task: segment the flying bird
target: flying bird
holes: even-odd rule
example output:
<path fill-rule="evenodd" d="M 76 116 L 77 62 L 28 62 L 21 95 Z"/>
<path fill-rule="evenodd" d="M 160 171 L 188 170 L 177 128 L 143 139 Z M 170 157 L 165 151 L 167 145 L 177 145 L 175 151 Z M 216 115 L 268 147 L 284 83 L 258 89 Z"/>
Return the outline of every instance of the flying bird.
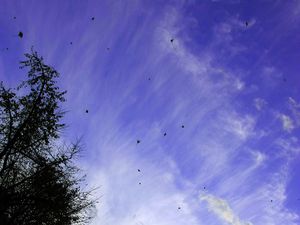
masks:
<path fill-rule="evenodd" d="M 88 113 L 90 111 L 87 110 L 84 112 Z"/>
<path fill-rule="evenodd" d="M 94 20 L 95 18 L 96 17 L 92 17 L 91 20 Z"/>
<path fill-rule="evenodd" d="M 23 38 L 23 32 L 20 31 L 18 34 L 19 37 L 22 38 Z"/>
<path fill-rule="evenodd" d="M 72 43 L 74 42 L 70 42 L 70 45 L 74 44 Z"/>
<path fill-rule="evenodd" d="M 139 185 L 141 185 L 141 182 L 139 182 Z"/>
<path fill-rule="evenodd" d="M 164 135 L 165 136 L 168 134 L 165 132 Z"/>
<path fill-rule="evenodd" d="M 249 25 L 248 21 L 246 21 L 245 24 L 247 27 Z"/>
<path fill-rule="evenodd" d="M 184 128 L 186 126 L 183 125 L 180 127 Z"/>
<path fill-rule="evenodd" d="M 138 168 L 138 172 L 141 172 L 140 168 L 139 170 Z"/>
<path fill-rule="evenodd" d="M 13 19 L 16 19 L 16 16 L 14 16 Z"/>
<path fill-rule="evenodd" d="M 140 140 L 137 140 L 137 144 L 141 143 L 140 142 Z"/>
<path fill-rule="evenodd" d="M 178 210 L 182 209 L 180 208 L 182 207 L 178 207 Z"/>
<path fill-rule="evenodd" d="M 172 39 L 174 38 L 170 39 L 170 42 L 173 43 L 174 39 Z"/>

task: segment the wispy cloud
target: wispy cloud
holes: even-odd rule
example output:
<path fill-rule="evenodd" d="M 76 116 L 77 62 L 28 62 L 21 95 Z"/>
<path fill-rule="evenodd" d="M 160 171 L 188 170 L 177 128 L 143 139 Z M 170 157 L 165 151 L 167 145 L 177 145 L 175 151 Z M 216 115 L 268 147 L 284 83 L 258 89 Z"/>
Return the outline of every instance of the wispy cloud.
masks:
<path fill-rule="evenodd" d="M 123 2 L 102 1 L 99 5 L 91 0 L 90 4 L 80 2 L 78 10 L 64 20 L 64 15 L 70 10 L 68 4 L 62 4 L 56 19 L 42 12 L 52 12 L 59 3 L 38 9 L 36 5 L 30 5 L 28 13 L 30 23 L 26 26 L 33 31 L 24 44 L 40 41 L 38 45 L 44 55 L 62 74 L 62 87 L 68 89 L 67 110 L 71 111 L 66 118 L 72 124 L 67 132 L 69 138 L 83 134 L 87 151 L 85 159 L 80 162 L 87 172 L 91 186 L 100 186 L 98 193 L 101 198 L 97 206 L 98 214 L 93 224 L 147 225 L 152 224 L 162 225 L 193 224 L 202 225 L 224 223 L 235 225 L 257 224 L 274 225 L 296 225 L 297 216 L 285 205 L 288 180 L 288 168 L 282 172 L 291 156 L 299 152 L 298 139 L 291 136 L 299 125 L 299 104 L 295 98 L 288 98 L 289 111 L 279 108 L 273 101 L 269 86 L 279 92 L 283 74 L 267 55 L 260 53 L 268 41 L 260 43 L 261 35 L 265 34 L 259 18 L 248 19 L 247 29 L 244 17 L 226 10 L 211 10 L 209 5 L 195 1 L 158 5 L 137 1 Z M 281 121 L 283 129 L 274 128 L 274 118 Z M 269 110 L 279 112 L 271 118 L 266 118 Z M 63 28 L 59 36 L 56 29 L 59 22 Z M 280 151 L 289 154 L 274 154 L 273 146 Z M 186 12 L 188 7 L 195 9 L 194 13 Z M 90 24 L 90 15 L 95 16 L 95 21 Z M 257 76 L 264 81 L 255 84 Z M 199 188 L 203 193 L 199 200 Z M 73 45 L 68 45 L 73 36 Z M 89 114 L 83 113 L 87 107 Z M 138 138 L 142 143 L 136 144 Z M 43 30 L 43 36 L 38 35 Z"/>
<path fill-rule="evenodd" d="M 282 123 L 282 126 L 285 131 L 290 132 L 295 128 L 293 120 L 287 115 L 283 114 L 279 114 L 279 117 Z"/>
<path fill-rule="evenodd" d="M 252 223 L 250 222 L 243 222 L 233 211 L 229 205 L 225 200 L 209 194 L 204 195 L 200 196 L 200 200 L 202 201 L 206 201 L 208 205 L 209 210 L 216 214 L 220 219 L 220 220 L 232 225 L 252 225 Z"/>
<path fill-rule="evenodd" d="M 265 100 L 261 98 L 255 98 L 253 101 L 253 103 L 256 109 L 259 110 L 259 111 L 263 109 L 267 104 L 266 100 Z"/>

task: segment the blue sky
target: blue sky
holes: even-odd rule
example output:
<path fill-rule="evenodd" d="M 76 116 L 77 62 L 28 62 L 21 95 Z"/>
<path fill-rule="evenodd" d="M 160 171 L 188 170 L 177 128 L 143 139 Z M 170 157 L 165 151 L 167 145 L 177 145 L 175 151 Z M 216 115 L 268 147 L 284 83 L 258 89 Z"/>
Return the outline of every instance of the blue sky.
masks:
<path fill-rule="evenodd" d="M 44 57 L 46 62 L 55 67 L 61 74 L 59 82 L 62 89 L 67 89 L 67 101 L 63 108 L 68 111 L 64 120 L 69 125 L 63 134 L 62 141 L 72 141 L 81 136 L 84 153 L 79 163 L 87 174 L 90 186 L 101 186 L 95 195 L 100 198 L 93 225 L 104 225 L 172 225 L 182 224 L 199 225 L 283 225 L 300 225 L 300 168 L 299 164 L 300 88 L 300 2 L 278 0 L 244 1 L 240 0 L 166 1 L 133 0 L 129 1 L 85 1 L 81 0 L 65 1 L 22 1 L 0 0 L 0 78 L 10 87 L 25 79 L 25 71 L 19 70 L 18 63 L 32 46 Z M 20 30 L 25 34 L 21 40 L 17 35 Z"/>

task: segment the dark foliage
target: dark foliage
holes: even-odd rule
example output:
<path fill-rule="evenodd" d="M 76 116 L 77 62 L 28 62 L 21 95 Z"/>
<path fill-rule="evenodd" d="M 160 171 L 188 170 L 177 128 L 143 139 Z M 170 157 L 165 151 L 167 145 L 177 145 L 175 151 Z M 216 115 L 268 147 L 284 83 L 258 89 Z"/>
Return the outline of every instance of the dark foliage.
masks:
<path fill-rule="evenodd" d="M 0 83 L 0 225 L 56 225 L 85 224 L 90 218 L 94 203 L 90 198 L 90 192 L 81 188 L 84 178 L 78 176 L 79 171 L 72 161 L 80 149 L 78 143 L 67 146 L 58 146 L 56 142 L 64 125 L 60 121 L 64 113 L 60 110 L 60 104 L 65 101 L 64 96 L 65 92 L 60 91 L 56 83 L 59 74 L 52 68 L 44 64 L 43 59 L 33 51 L 29 54 L 25 54 L 26 60 L 21 62 L 21 68 L 28 68 L 28 79 L 21 84 L 17 89 L 7 89 Z M 21 95 L 18 93 L 26 93 Z"/>

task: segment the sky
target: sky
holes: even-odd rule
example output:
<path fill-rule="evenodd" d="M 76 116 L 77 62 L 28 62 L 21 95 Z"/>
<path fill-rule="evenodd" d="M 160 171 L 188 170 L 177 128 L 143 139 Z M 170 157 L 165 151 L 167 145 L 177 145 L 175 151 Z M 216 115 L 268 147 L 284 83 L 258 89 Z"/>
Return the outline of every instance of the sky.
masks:
<path fill-rule="evenodd" d="M 67 111 L 64 120 L 67 125 L 61 139 L 69 143 L 80 137 L 83 151 L 78 162 L 87 176 L 89 187 L 99 187 L 93 195 L 98 198 L 93 225 L 248 225 L 300 225 L 300 75 L 300 2 L 295 0 L 180 0 L 176 1 L 160 0 L 64 0 L 0 0 L 0 79 L 8 86 L 13 87 L 26 78 L 26 70 L 19 70 L 19 62 L 32 47 L 52 66 L 60 73 L 59 84 L 62 90 L 67 90 L 67 101 L 62 107 Z M 22 39 L 18 35 L 19 31 L 23 33 Z"/>

